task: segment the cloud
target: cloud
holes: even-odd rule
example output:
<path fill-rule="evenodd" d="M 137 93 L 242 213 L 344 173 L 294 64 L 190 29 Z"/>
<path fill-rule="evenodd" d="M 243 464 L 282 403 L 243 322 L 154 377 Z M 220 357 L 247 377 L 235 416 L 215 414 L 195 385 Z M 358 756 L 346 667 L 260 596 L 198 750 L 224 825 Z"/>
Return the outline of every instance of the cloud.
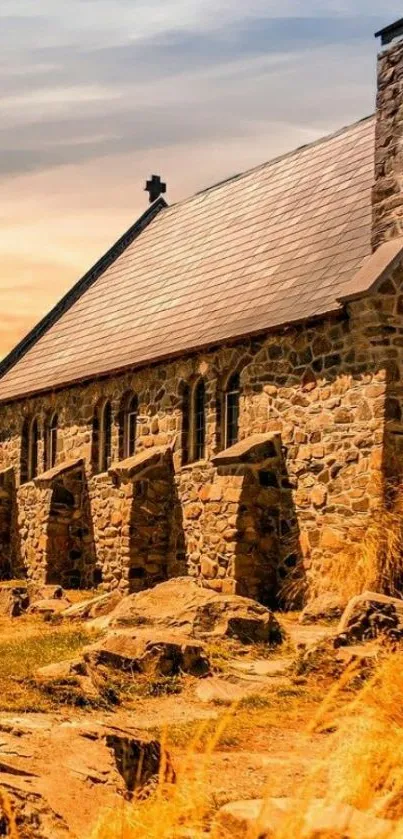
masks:
<path fill-rule="evenodd" d="M 2 193 L 0 236 L 1 271 L 0 304 L 6 318 L 0 354 L 29 327 L 146 207 L 143 184 L 150 171 L 159 171 L 168 180 L 169 200 L 178 200 L 202 187 L 318 137 L 371 112 L 374 102 L 375 30 L 401 15 L 401 3 L 384 0 L 381 13 L 378 0 L 247 0 L 151 0 L 69 0 L 68 4 L 47 0 L 2 0 L 0 11 L 0 86 L 2 93 L 0 180 Z"/>
<path fill-rule="evenodd" d="M 37 4 L 42 13 L 29 20 L 33 42 L 18 65 L 10 62 L 3 74 L 3 117 L 0 129 L 0 141 L 4 151 L 0 163 L 0 177 L 110 155 L 203 139 L 211 142 L 231 136 L 244 136 L 254 130 L 256 123 L 268 118 L 288 121 L 286 111 L 294 113 L 301 124 L 318 120 L 330 125 L 339 109 L 329 96 L 329 90 L 343 70 L 342 62 L 348 60 L 353 70 L 349 85 L 360 84 L 371 52 L 369 35 L 376 24 L 372 18 L 334 16 L 291 16 L 292 8 L 300 14 L 301 3 L 289 3 L 289 16 L 270 16 L 270 5 L 262 17 L 263 4 L 255 0 L 245 16 L 242 5 L 235 2 L 230 22 L 224 23 L 230 6 L 220 4 L 213 19 L 205 15 L 212 5 L 208 0 L 185 6 L 199 11 L 199 27 L 166 28 L 156 27 L 156 32 L 141 35 L 158 9 L 167 22 L 186 5 L 179 0 L 162 5 L 156 0 L 146 7 L 139 4 L 140 30 L 127 29 L 125 40 L 113 40 L 119 28 L 116 23 L 107 44 L 99 36 L 112 6 L 106 1 L 97 5 L 96 24 L 87 40 L 85 24 L 77 32 L 77 43 L 68 43 L 73 31 L 63 29 L 64 45 L 56 42 L 63 36 L 51 17 L 47 18 L 48 33 L 38 47 L 34 42 L 35 26 L 42 27 L 46 1 Z M 328 78 L 325 110 L 311 107 L 313 85 L 316 100 L 321 94 L 315 67 L 321 63 Z M 121 1 L 114 16 L 122 26 L 120 9 L 133 20 L 133 6 Z M 26 20 L 14 17 L 3 19 L 13 32 L 19 20 L 26 36 Z M 95 11 L 93 0 L 85 0 L 84 23 Z M 341 66 L 332 64 L 336 46 Z M 359 69 L 357 55 L 363 63 Z"/>

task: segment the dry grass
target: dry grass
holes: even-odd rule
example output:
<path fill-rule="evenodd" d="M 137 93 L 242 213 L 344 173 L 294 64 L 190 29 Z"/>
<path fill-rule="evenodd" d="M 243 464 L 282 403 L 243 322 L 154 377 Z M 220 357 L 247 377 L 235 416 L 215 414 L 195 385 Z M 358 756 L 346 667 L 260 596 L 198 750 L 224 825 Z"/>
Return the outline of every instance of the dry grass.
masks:
<path fill-rule="evenodd" d="M 341 680 L 331 688 L 321 706 L 312 707 L 307 732 L 332 724 L 337 730 L 329 739 L 330 748 L 326 765 L 313 766 L 311 778 L 297 794 L 299 799 L 305 802 L 297 811 L 291 813 L 273 839 L 311 839 L 303 824 L 317 773 L 325 769 L 328 779 L 327 803 L 344 802 L 377 817 L 396 819 L 389 839 L 403 839 L 403 652 L 390 654 L 380 665 L 372 679 L 347 703 L 345 689 L 354 677 L 352 670 L 346 672 Z M 200 839 L 208 836 L 213 814 L 213 802 L 207 797 L 204 764 L 218 744 L 223 744 L 238 725 L 240 730 L 247 724 L 246 739 L 250 737 L 257 724 L 268 725 L 273 708 L 260 702 L 254 709 L 252 699 L 233 708 L 213 723 L 199 724 L 187 742 L 187 751 L 177 770 L 177 784 L 166 785 L 161 777 L 157 789 L 148 799 L 123 806 L 119 812 L 104 814 L 93 839 L 189 839 Z M 259 826 L 248 838 L 258 839 Z M 342 839 L 341 834 L 334 833 L 331 839 Z M 267 801 L 271 793 L 267 790 Z M 321 839 L 316 832 L 315 839 Z"/>
<path fill-rule="evenodd" d="M 312 679 L 301 685 L 290 682 L 290 686 L 280 686 L 274 689 L 249 695 L 237 703 L 218 712 L 217 716 L 203 724 L 202 730 L 199 722 L 194 720 L 189 722 L 171 725 L 167 730 L 154 730 L 155 736 L 164 736 L 168 748 L 183 749 L 187 750 L 191 747 L 202 753 L 208 747 L 211 737 L 215 739 L 221 750 L 249 750 L 252 744 L 255 751 L 264 751 L 267 747 L 267 739 L 270 729 L 301 730 L 308 719 L 313 719 L 323 700 L 324 692 L 323 684 L 319 681 Z M 222 726 L 221 734 L 216 738 L 217 726 Z M 236 706 L 236 714 L 230 711 Z"/>
<path fill-rule="evenodd" d="M 4 621 L 0 626 L 0 710 L 13 712 L 46 711 L 51 710 L 56 704 L 53 699 L 42 692 L 34 683 L 33 677 L 36 670 L 48 664 L 59 662 L 73 657 L 94 638 L 85 630 L 62 625 L 57 627 L 27 618 L 19 618 L 14 631 L 10 633 L 10 624 L 8 620 L 8 633 L 6 633 Z"/>
<path fill-rule="evenodd" d="M 380 486 L 375 494 L 382 500 L 367 518 L 363 530 L 353 533 L 351 541 L 347 540 L 345 549 L 335 549 L 331 559 L 327 559 L 322 578 L 316 581 L 314 593 L 318 596 L 333 594 L 339 596 L 340 600 L 346 602 L 352 597 L 366 591 L 372 591 L 400 597 L 403 586 L 403 484 L 396 485 L 390 482 L 385 487 Z M 281 591 L 281 598 L 285 608 L 290 609 L 298 607 L 306 601 L 308 581 L 299 566 L 284 580 Z"/>
<path fill-rule="evenodd" d="M 396 487 L 389 485 L 384 496 L 384 503 L 374 511 L 368 522 L 362 539 L 357 544 L 349 545 L 349 550 L 336 553 L 327 578 L 327 585 L 347 599 L 366 590 L 379 592 L 398 597 L 402 589 L 403 569 L 403 485 Z"/>
<path fill-rule="evenodd" d="M 348 709 L 340 726 L 334 746 L 335 750 L 329 768 L 329 798 L 339 800 L 352 804 L 360 809 L 371 810 L 386 818 L 403 818 L 403 652 L 397 652 L 385 660 Z"/>

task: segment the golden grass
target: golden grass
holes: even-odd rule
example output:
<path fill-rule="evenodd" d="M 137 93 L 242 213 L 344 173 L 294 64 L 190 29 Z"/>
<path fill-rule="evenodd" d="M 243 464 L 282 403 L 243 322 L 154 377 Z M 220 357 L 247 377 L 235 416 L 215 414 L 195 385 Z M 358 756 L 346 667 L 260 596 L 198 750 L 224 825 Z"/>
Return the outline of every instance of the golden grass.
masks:
<path fill-rule="evenodd" d="M 394 484 L 390 481 L 387 485 L 376 488 L 374 494 L 381 500 L 376 508 L 369 514 L 364 527 L 351 533 L 351 540 L 346 533 L 346 547 L 342 549 L 335 548 L 331 559 L 327 558 L 323 565 L 323 574 L 315 583 L 315 595 L 319 597 L 323 595 L 336 594 L 343 603 L 365 591 L 372 591 L 394 596 L 401 597 L 403 585 L 403 484 Z M 283 582 L 280 594 L 285 608 L 291 609 L 302 604 L 306 601 L 308 582 L 302 568 L 297 566 Z"/>
<path fill-rule="evenodd" d="M 367 523 L 363 537 L 357 543 L 349 544 L 348 549 L 336 554 L 324 581 L 326 587 L 340 593 L 345 600 L 366 590 L 379 592 L 394 596 L 400 596 L 403 578 L 403 486 L 394 487 L 390 484 L 385 493 L 383 504 L 373 512 Z"/>
<path fill-rule="evenodd" d="M 339 728 L 334 745 L 335 750 L 329 768 L 329 797 L 349 803 L 361 809 L 370 810 L 385 818 L 403 818 L 403 652 L 397 652 L 386 659 L 379 667 L 374 676 L 351 703 Z"/>
<path fill-rule="evenodd" d="M 94 636 L 85 630 L 62 625 L 57 627 L 23 618 L 18 618 L 18 625 L 13 633 L 0 630 L 0 710 L 13 712 L 44 711 L 52 709 L 56 703 L 36 686 L 33 680 L 35 672 L 38 668 L 74 657 L 81 649 L 93 640 Z M 27 632 L 24 636 L 24 626 Z"/>
<path fill-rule="evenodd" d="M 204 735 L 208 723 L 199 724 L 194 737 L 190 742 L 186 753 L 177 769 L 176 783 L 170 784 L 165 783 L 166 765 L 161 765 L 160 776 L 155 792 L 148 797 L 136 800 L 132 804 L 124 805 L 118 810 L 101 815 L 100 821 L 91 839 L 183 839 L 201 839 L 205 837 L 211 811 L 211 802 L 208 795 L 205 780 L 206 763 L 222 737 L 228 722 L 235 713 L 235 705 L 215 726 L 214 732 L 210 733 L 200 754 L 200 743 L 205 740 Z M 165 741 L 162 737 L 162 744 L 165 749 Z"/>
<path fill-rule="evenodd" d="M 303 824 L 317 775 L 325 770 L 328 779 L 326 803 L 347 803 L 374 816 L 396 820 L 390 833 L 390 839 L 403 839 L 403 651 L 388 655 L 369 682 L 347 703 L 345 689 L 354 677 L 354 668 L 347 670 L 342 679 L 329 690 L 325 700 L 311 717 L 306 733 L 332 723 L 337 730 L 329 739 L 329 752 L 325 764 L 314 765 L 309 779 L 302 788 L 294 792 L 303 803 L 290 815 L 272 839 L 312 839 Z M 236 705 L 212 724 L 211 721 L 199 724 L 188 742 L 186 754 L 177 767 L 177 783 L 170 785 L 165 784 L 163 770 L 157 788 L 146 800 L 138 800 L 122 806 L 119 812 L 104 814 L 92 839 L 185 839 L 201 839 L 208 836 L 213 814 L 213 803 L 209 798 L 205 781 L 205 764 L 217 745 L 223 742 L 237 723 L 242 727 L 249 718 L 248 738 L 258 718 L 252 719 L 255 709 L 265 725 L 265 706 L 253 709 L 253 703 L 246 702 L 243 707 Z M 262 790 L 263 808 L 270 797 L 270 789 Z M 247 838 L 256 839 L 259 835 L 259 824 Z M 342 839 L 341 835 L 334 833 L 333 839 Z M 316 832 L 315 839 L 321 839 Z"/>

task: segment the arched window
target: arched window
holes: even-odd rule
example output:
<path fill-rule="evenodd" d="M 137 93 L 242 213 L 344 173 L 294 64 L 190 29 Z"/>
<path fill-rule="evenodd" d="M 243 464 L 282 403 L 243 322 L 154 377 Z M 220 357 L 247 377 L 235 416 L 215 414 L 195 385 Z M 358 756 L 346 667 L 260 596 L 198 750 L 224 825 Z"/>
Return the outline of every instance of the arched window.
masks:
<path fill-rule="evenodd" d="M 101 410 L 100 427 L 99 464 L 99 471 L 102 472 L 106 471 L 109 467 L 111 462 L 111 445 L 112 423 L 112 413 L 110 401 L 106 401 Z"/>
<path fill-rule="evenodd" d="M 92 461 L 94 471 L 101 472 L 105 472 L 110 465 L 111 459 L 112 412 L 110 401 L 105 402 L 95 408 L 93 419 L 92 440 Z"/>
<path fill-rule="evenodd" d="M 29 467 L 29 443 L 30 423 L 29 419 L 26 418 L 23 423 L 21 434 L 20 468 L 20 482 L 24 483 L 28 481 Z"/>
<path fill-rule="evenodd" d="M 190 441 L 189 437 L 190 435 L 190 388 L 187 382 L 182 382 L 180 387 L 181 405 L 181 460 L 182 466 L 187 465 L 190 460 Z"/>
<path fill-rule="evenodd" d="M 123 419 L 123 457 L 130 457 L 135 454 L 138 410 L 138 401 L 137 397 L 134 393 L 128 400 L 126 406 Z"/>
<path fill-rule="evenodd" d="M 193 401 L 193 435 L 192 447 L 193 460 L 202 460 L 205 456 L 206 417 L 205 402 L 205 383 L 201 377 L 194 388 Z"/>
<path fill-rule="evenodd" d="M 238 372 L 234 372 L 228 380 L 225 395 L 225 410 L 224 414 L 225 426 L 225 448 L 228 448 L 238 442 L 239 428 L 240 385 L 240 376 Z"/>
<path fill-rule="evenodd" d="M 50 469 L 54 467 L 56 463 L 57 449 L 58 421 L 58 415 L 54 413 L 47 424 L 45 434 L 45 468 Z"/>
<path fill-rule="evenodd" d="M 38 420 L 35 416 L 31 422 L 29 428 L 28 451 L 28 480 L 31 480 L 37 476 L 38 472 L 38 456 L 39 434 L 39 425 Z"/>

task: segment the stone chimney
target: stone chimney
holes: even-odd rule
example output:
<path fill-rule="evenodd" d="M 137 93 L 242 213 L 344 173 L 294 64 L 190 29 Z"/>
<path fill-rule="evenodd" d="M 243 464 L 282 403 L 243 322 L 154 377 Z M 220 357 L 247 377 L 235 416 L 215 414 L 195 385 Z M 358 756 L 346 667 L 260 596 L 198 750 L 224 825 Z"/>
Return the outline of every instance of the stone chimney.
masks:
<path fill-rule="evenodd" d="M 395 23 L 377 32 L 375 37 L 381 37 L 381 50 L 378 56 L 377 73 L 376 126 L 375 135 L 375 180 L 372 195 L 372 246 L 374 251 L 384 242 L 403 235 L 403 18 Z"/>

